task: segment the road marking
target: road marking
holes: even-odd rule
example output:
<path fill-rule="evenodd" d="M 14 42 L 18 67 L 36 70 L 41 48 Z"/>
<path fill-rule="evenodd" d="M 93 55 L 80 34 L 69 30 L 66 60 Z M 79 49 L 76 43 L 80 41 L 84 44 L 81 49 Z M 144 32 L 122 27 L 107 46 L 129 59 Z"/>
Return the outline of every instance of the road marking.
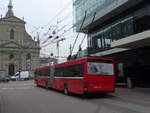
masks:
<path fill-rule="evenodd" d="M 17 86 L 24 86 L 35 85 L 33 84 L 1 84 L 4 86 L 14 86 L 12 85 Z"/>
<path fill-rule="evenodd" d="M 123 112 L 116 111 L 114 110 L 103 106 L 99 111 L 99 113 L 121 113 Z"/>
<path fill-rule="evenodd" d="M 18 90 L 29 89 L 36 88 L 33 86 L 31 87 L 18 87 L 6 88 L 0 88 L 3 90 Z"/>

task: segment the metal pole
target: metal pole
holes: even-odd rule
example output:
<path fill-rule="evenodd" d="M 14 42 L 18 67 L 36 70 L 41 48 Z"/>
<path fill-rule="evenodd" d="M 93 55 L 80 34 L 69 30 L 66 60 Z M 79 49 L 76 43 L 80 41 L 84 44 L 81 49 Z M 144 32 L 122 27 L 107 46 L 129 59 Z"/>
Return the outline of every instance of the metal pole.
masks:
<path fill-rule="evenodd" d="M 57 41 L 57 46 L 56 44 L 57 48 L 57 53 L 59 59 L 59 41 Z"/>

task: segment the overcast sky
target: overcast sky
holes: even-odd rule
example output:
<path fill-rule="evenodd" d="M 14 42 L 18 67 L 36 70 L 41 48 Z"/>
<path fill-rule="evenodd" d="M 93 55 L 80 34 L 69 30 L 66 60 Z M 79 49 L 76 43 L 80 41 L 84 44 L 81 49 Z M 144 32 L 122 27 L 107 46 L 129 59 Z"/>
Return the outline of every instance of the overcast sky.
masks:
<path fill-rule="evenodd" d="M 27 31 L 32 37 L 37 36 L 37 33 L 40 32 L 40 39 L 41 37 L 42 41 L 45 41 L 47 38 L 56 27 L 57 26 L 58 26 L 58 30 L 62 28 L 63 27 L 64 29 L 57 32 L 57 34 L 58 36 L 62 34 L 65 30 L 69 29 L 72 25 L 73 20 L 72 11 L 73 13 L 72 6 L 72 0 L 12 0 L 14 15 L 22 19 L 24 16 L 25 21 L 27 22 L 26 27 Z M 73 33 L 73 30 L 70 31 L 65 33 L 61 38 L 66 38 L 66 40 L 62 42 L 60 42 L 60 56 L 67 56 L 69 53 L 69 48 L 71 43 L 73 46 L 73 43 L 77 34 L 78 33 Z M 55 43 L 50 43 L 53 41 L 49 40 L 48 39 L 47 43 L 44 43 L 42 47 L 47 44 L 50 45 L 42 49 L 41 53 L 44 54 L 50 55 L 51 52 L 53 52 L 55 56 L 57 56 L 56 45 Z M 8 9 L 7 5 L 8 7 L 9 0 L 0 0 L 0 15 L 1 13 L 4 17 Z M 80 43 L 83 37 L 82 34 L 81 34 L 77 43 L 78 43 L 75 47 L 74 54 L 78 49 L 79 43 Z M 84 41 L 84 49 L 86 46 L 86 41 Z M 51 28 L 51 30 L 48 29 Z M 64 9 L 63 11 L 61 10 Z"/>

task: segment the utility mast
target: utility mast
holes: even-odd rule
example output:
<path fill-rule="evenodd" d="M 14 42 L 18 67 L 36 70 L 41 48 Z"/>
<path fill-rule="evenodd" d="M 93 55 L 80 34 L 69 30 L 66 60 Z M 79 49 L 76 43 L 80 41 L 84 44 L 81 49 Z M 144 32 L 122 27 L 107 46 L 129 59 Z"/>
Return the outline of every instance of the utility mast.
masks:
<path fill-rule="evenodd" d="M 64 38 L 60 38 L 62 39 L 59 39 L 56 41 L 52 43 L 56 43 L 56 47 L 58 59 L 59 57 L 59 45 L 60 47 L 59 43 L 62 41 L 67 40 Z"/>

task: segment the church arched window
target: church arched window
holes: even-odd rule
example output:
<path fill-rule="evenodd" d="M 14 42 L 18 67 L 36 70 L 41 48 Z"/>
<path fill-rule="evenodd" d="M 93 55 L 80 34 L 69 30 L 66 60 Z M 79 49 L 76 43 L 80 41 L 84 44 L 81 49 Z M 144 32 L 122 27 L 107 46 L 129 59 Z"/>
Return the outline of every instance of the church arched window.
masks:
<path fill-rule="evenodd" d="M 10 54 L 9 57 L 9 59 L 13 59 L 14 58 L 14 54 Z"/>
<path fill-rule="evenodd" d="M 10 31 L 10 39 L 12 39 L 13 41 L 14 37 L 15 31 L 12 29 Z"/>

